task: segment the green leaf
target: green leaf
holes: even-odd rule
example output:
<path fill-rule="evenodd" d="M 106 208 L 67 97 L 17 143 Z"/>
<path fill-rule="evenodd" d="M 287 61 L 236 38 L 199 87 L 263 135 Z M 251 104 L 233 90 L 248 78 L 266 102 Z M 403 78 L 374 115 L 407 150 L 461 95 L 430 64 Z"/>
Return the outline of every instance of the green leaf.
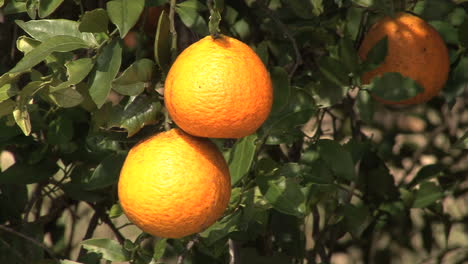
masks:
<path fill-rule="evenodd" d="M 177 4 L 175 10 L 184 24 L 193 30 L 197 33 L 203 35 L 208 35 L 209 33 L 207 24 L 203 17 L 199 13 L 206 10 L 206 6 L 205 6 L 196 0 L 188 0 Z"/>
<path fill-rule="evenodd" d="M 31 124 L 29 112 L 28 112 L 26 107 L 21 107 L 17 106 L 13 111 L 13 116 L 17 125 L 20 127 L 24 134 L 24 135 L 28 136 L 31 132 L 32 128 L 31 129 Z"/>
<path fill-rule="evenodd" d="M 274 171 L 271 173 L 257 175 L 256 180 L 262 194 L 269 203 L 277 210 L 283 213 L 299 217 L 303 217 L 306 212 L 305 203 L 305 197 L 300 186 L 295 178 L 298 173 L 298 168 L 287 164 L 280 169 Z"/>
<path fill-rule="evenodd" d="M 78 262 L 67 260 L 60 260 L 60 264 L 83 264 L 85 263 Z"/>
<path fill-rule="evenodd" d="M 26 4 L 25 2 L 13 1 L 8 1 L 7 5 L 3 8 L 3 11 L 4 15 L 8 15 L 22 13 L 26 12 Z"/>
<path fill-rule="evenodd" d="M 413 97 L 420 93 L 424 90 L 418 83 L 410 78 L 402 76 L 400 73 L 394 72 L 390 72 L 382 75 L 374 77 L 369 85 L 363 86 L 380 98 L 389 101 L 400 101 L 408 99 Z"/>
<path fill-rule="evenodd" d="M 90 11 L 86 11 L 82 17 L 81 21 L 78 28 L 80 32 L 89 32 L 94 33 L 107 32 L 108 29 L 109 19 L 107 12 L 103 9 L 102 8 L 98 8 Z"/>
<path fill-rule="evenodd" d="M 153 260 L 156 261 L 160 260 L 164 255 L 167 245 L 167 239 L 163 238 L 164 239 L 160 239 L 155 243 L 153 252 Z"/>
<path fill-rule="evenodd" d="M 6 84 L 0 87 L 0 102 L 2 102 L 18 94 L 19 90 L 18 91 L 17 85 L 13 84 Z"/>
<path fill-rule="evenodd" d="M 75 21 L 63 19 L 45 19 L 41 20 L 32 20 L 25 22 L 18 20 L 14 22 L 33 38 L 42 42 L 52 37 L 55 37 L 61 35 L 74 37 L 79 38 L 86 42 L 89 47 L 95 47 L 99 45 L 96 39 L 93 34 L 89 33 L 83 33 L 78 30 L 79 23 Z"/>
<path fill-rule="evenodd" d="M 425 208 L 429 206 L 444 197 L 444 194 L 442 188 L 434 183 L 426 181 L 422 183 L 416 193 L 413 208 Z"/>
<path fill-rule="evenodd" d="M 388 38 L 386 35 L 385 37 L 378 41 L 369 51 L 364 59 L 362 66 L 364 72 L 365 71 L 370 71 L 374 69 L 380 65 L 382 63 L 383 63 L 387 55 L 388 49 Z"/>
<path fill-rule="evenodd" d="M 359 238 L 370 224 L 371 222 L 371 215 L 366 205 L 357 206 L 350 204 L 346 204 L 344 210 L 344 216 L 346 229 L 353 235 L 353 237 Z"/>
<path fill-rule="evenodd" d="M 360 6 L 365 7 L 371 7 L 374 3 L 375 0 L 352 0 L 353 3 Z"/>
<path fill-rule="evenodd" d="M 100 254 L 102 254 L 102 258 L 106 260 L 123 262 L 124 261 L 129 261 L 129 255 L 119 243 L 113 240 L 108 239 L 104 238 L 99 238 L 97 239 L 90 239 L 83 241 L 80 243 L 86 250 Z"/>
<path fill-rule="evenodd" d="M 120 171 L 126 156 L 121 154 L 112 154 L 107 157 L 97 166 L 88 182 L 84 185 L 84 189 L 89 191 L 94 190 L 102 189 L 115 184 L 118 182 L 119 176 Z"/>
<path fill-rule="evenodd" d="M 48 94 L 48 97 L 57 105 L 63 108 L 69 108 L 74 107 L 80 104 L 84 101 L 84 97 L 81 94 L 81 93 L 76 90 L 75 87 L 71 87 L 64 89 L 51 93 Z"/>
<path fill-rule="evenodd" d="M 144 88 L 146 83 L 151 81 L 154 69 L 154 62 L 149 59 L 140 59 L 131 65 L 116 79 L 112 83 L 112 89 L 117 92 L 123 95 L 134 96 L 140 94 Z"/>
<path fill-rule="evenodd" d="M 112 110 L 112 114 L 110 124 L 107 126 L 114 127 L 118 127 L 126 129 L 128 133 L 128 137 L 130 137 L 137 133 L 140 129 L 144 127 L 145 125 L 154 124 L 158 119 L 159 114 L 162 108 L 161 104 L 159 102 L 155 102 L 147 95 L 142 94 L 137 97 L 133 97 L 129 102 L 123 109 L 119 106 Z"/>
<path fill-rule="evenodd" d="M 231 157 L 230 155 L 229 167 L 231 178 L 231 185 L 234 186 L 245 176 L 246 176 L 249 171 L 252 164 L 256 148 L 256 143 L 257 137 L 256 133 L 240 139 L 233 147 Z"/>
<path fill-rule="evenodd" d="M 39 45 L 41 42 L 25 36 L 22 36 L 18 38 L 16 42 L 17 49 L 25 54 L 28 53 Z"/>
<path fill-rule="evenodd" d="M 238 230 L 238 224 L 242 214 L 240 209 L 232 214 L 226 216 L 216 222 L 205 230 L 200 233 L 200 235 L 203 239 L 203 243 L 209 246 L 222 239 L 229 235 L 231 233 Z"/>
<path fill-rule="evenodd" d="M 145 0 L 115 0 L 107 2 L 107 11 L 110 19 L 117 27 L 119 31 L 121 38 L 124 38 L 131 28 L 133 28 L 137 22 L 143 10 L 145 4 Z"/>
<path fill-rule="evenodd" d="M 74 134 L 73 123 L 70 119 L 62 115 L 57 117 L 58 118 L 51 121 L 48 126 L 47 133 L 47 139 L 48 143 L 53 144 L 63 144 L 67 143 L 72 139 Z"/>
<path fill-rule="evenodd" d="M 465 56 L 460 59 L 458 63 L 452 71 L 450 75 L 451 75 L 447 83 L 445 88 L 442 90 L 445 97 L 448 102 L 454 102 L 456 98 L 462 95 L 466 88 L 466 83 L 468 83 L 468 57 Z"/>
<path fill-rule="evenodd" d="M 26 2 L 26 11 L 30 18 L 34 20 L 35 18 L 36 20 L 37 10 L 39 6 L 39 0 L 29 0 L 27 1 Z"/>
<path fill-rule="evenodd" d="M 408 185 L 408 189 L 415 186 L 423 181 L 426 181 L 435 177 L 438 177 L 443 175 L 444 168 L 445 167 L 440 164 L 431 164 L 421 168 L 416 175 L 411 181 Z"/>
<path fill-rule="evenodd" d="M 282 111 L 286 107 L 289 102 L 289 99 L 291 91 L 289 80 L 289 77 L 286 71 L 281 67 L 274 67 L 271 71 L 271 77 L 273 85 L 274 92 L 274 96 L 272 108 L 272 114 L 278 113 Z"/>
<path fill-rule="evenodd" d="M 65 0 L 40 0 L 39 5 L 38 11 L 39 15 L 40 18 L 44 18 L 48 16 L 54 12 L 63 2 Z"/>
<path fill-rule="evenodd" d="M 334 173 L 337 177 L 346 179 L 351 180 L 355 178 L 355 172 L 353 160 L 351 155 L 346 148 L 341 145 L 336 141 L 323 139 L 318 141 L 317 146 L 318 151 L 321 159 L 323 159 L 328 166 Z"/>
<path fill-rule="evenodd" d="M 53 176 L 57 172 L 58 168 L 55 162 L 47 161 L 42 161 L 39 171 L 37 165 L 31 165 L 19 162 L 17 162 L 6 170 L 0 173 L 0 184 L 28 184 L 40 182 L 45 180 Z"/>
<path fill-rule="evenodd" d="M 172 36 L 170 32 L 170 23 L 168 13 L 163 9 L 159 18 L 158 25 L 155 37 L 154 48 L 154 53 L 156 62 L 161 69 L 166 72 L 169 70 L 169 66 L 171 62 L 171 50 Z"/>
<path fill-rule="evenodd" d="M 341 102 L 346 95 L 348 87 L 344 86 L 340 86 L 335 84 L 328 80 L 323 77 L 321 77 L 317 83 L 312 82 L 307 85 L 307 89 L 311 91 L 314 100 L 318 107 L 322 108 L 329 107 Z"/>
<path fill-rule="evenodd" d="M 459 41 L 458 36 L 459 31 L 454 26 L 447 22 L 443 21 L 430 21 L 430 23 L 429 24 L 433 26 L 439 33 L 446 43 L 454 45 L 458 45 Z"/>
<path fill-rule="evenodd" d="M 82 81 L 89 73 L 92 69 L 94 65 L 94 61 L 89 58 L 81 58 L 83 59 L 74 60 L 66 63 L 65 66 L 67 69 L 67 73 L 68 81 L 61 83 L 54 87 L 52 85 L 50 88 L 50 92 L 56 92 L 62 89 L 66 89 L 73 85 L 75 85 Z"/>
<path fill-rule="evenodd" d="M 1 207 L 0 212 L 0 222 L 4 222 L 9 221 L 13 224 L 22 222 L 22 217 L 21 217 L 28 202 L 28 191 L 26 185 L 14 184 L 10 184 L 8 185 L 2 185 L 0 188 L 0 203 Z"/>
<path fill-rule="evenodd" d="M 287 1 L 287 4 L 292 10 L 296 15 L 303 19 L 310 19 L 314 17 L 314 16 L 313 12 L 312 14 L 313 8 L 311 1 L 293 0 L 289 0 L 291 1 Z"/>
<path fill-rule="evenodd" d="M 468 29 L 468 17 L 466 17 L 461 25 L 459 26 L 458 31 L 458 37 L 460 44 L 466 48 L 468 48 L 468 33 L 467 35 Z"/>
<path fill-rule="evenodd" d="M 364 9 L 353 6 L 349 8 L 348 9 L 347 11 L 345 31 L 345 36 L 353 41 L 355 41 L 360 31 L 361 26 L 361 22 L 363 15 L 366 10 Z"/>
<path fill-rule="evenodd" d="M 89 45 L 81 39 L 74 37 L 62 35 L 58 36 L 52 37 L 44 41 L 38 46 L 25 55 L 16 65 L 16 66 L 8 72 L 14 73 L 27 71 L 42 61 L 53 52 L 66 52 L 78 49 L 85 48 L 89 48 Z"/>
<path fill-rule="evenodd" d="M 359 59 L 353 43 L 349 38 L 344 37 L 340 39 L 339 46 L 339 54 L 341 61 L 346 69 L 348 73 L 352 73 L 353 75 L 357 75 L 358 71 Z"/>
<path fill-rule="evenodd" d="M 112 220 L 112 218 L 116 218 L 120 216 L 124 213 L 122 208 L 120 204 L 118 203 L 117 203 L 113 205 L 109 211 L 109 216 Z"/>
<path fill-rule="evenodd" d="M 325 56 L 324 56 L 320 58 L 319 63 L 319 68 L 324 77 L 334 84 L 340 87 L 347 86 L 349 85 L 350 81 L 350 80 L 342 63 L 339 61 L 333 58 Z"/>
<path fill-rule="evenodd" d="M 92 73 L 89 91 L 91 97 L 96 104 L 98 108 L 101 108 L 104 103 L 105 103 L 111 88 L 112 82 L 116 76 L 120 68 L 122 57 L 122 50 L 121 43 L 117 41 L 114 41 L 104 47 L 101 54 L 98 55 L 97 60 L 95 71 Z"/>
<path fill-rule="evenodd" d="M 0 102 L 0 118 L 7 115 L 11 114 L 15 108 L 16 104 L 16 102 L 11 100 L 8 100 Z"/>
<path fill-rule="evenodd" d="M 360 116 L 362 120 L 369 124 L 373 123 L 373 118 L 375 110 L 375 102 L 368 91 L 362 90 L 360 91 L 359 91 L 356 103 L 357 108 L 359 112 L 359 116 Z"/>

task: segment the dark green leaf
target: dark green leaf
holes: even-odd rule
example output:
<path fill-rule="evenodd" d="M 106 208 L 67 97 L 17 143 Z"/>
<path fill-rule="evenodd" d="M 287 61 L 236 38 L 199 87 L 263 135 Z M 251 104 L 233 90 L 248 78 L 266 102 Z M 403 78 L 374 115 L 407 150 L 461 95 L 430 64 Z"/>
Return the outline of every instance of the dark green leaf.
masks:
<path fill-rule="evenodd" d="M 120 171 L 126 156 L 124 155 L 118 154 L 116 155 L 111 155 L 105 158 L 97 167 L 94 171 L 91 177 L 85 186 L 85 190 L 95 190 L 102 189 L 117 183 L 119 176 Z"/>
<path fill-rule="evenodd" d="M 431 164 L 421 168 L 416 175 L 411 181 L 408 185 L 409 188 L 413 187 L 420 183 L 420 182 L 428 180 L 443 175 L 444 168 L 445 167 L 440 164 Z"/>
<path fill-rule="evenodd" d="M 380 40 L 370 49 L 365 58 L 363 62 L 363 71 L 370 71 L 374 69 L 380 65 L 382 63 L 383 63 L 387 55 L 388 47 L 388 37 L 385 36 L 385 37 Z"/>
<path fill-rule="evenodd" d="M 170 26 L 168 13 L 163 9 L 159 18 L 157 30 L 155 37 L 154 50 L 155 59 L 158 65 L 163 71 L 167 72 L 171 61 L 171 50 L 172 36 L 170 32 Z"/>
<path fill-rule="evenodd" d="M 75 21 L 63 19 L 45 19 L 41 20 L 31 20 L 27 22 L 24 22 L 20 20 L 15 20 L 16 24 L 20 27 L 33 38 L 42 42 L 52 37 L 55 37 L 61 35 L 74 37 L 82 39 L 88 46 L 93 47 L 98 45 L 97 41 L 93 34 L 89 33 L 83 33 L 78 30 L 79 23 Z"/>
<path fill-rule="evenodd" d="M 348 86 L 350 81 L 350 80 L 341 62 L 333 58 L 325 56 L 323 56 L 319 61 L 319 67 L 320 71 L 327 80 L 340 87 Z"/>
<path fill-rule="evenodd" d="M 454 26 L 447 22 L 443 21 L 431 21 L 430 24 L 431 25 L 437 30 L 447 44 L 457 45 L 459 42 L 458 35 L 459 31 Z"/>
<path fill-rule="evenodd" d="M 87 58 L 81 58 L 83 59 L 74 60 L 66 63 L 65 66 L 67 69 L 67 74 L 68 80 L 54 87 L 50 87 L 50 92 L 55 92 L 64 89 L 68 88 L 73 85 L 75 85 L 82 81 L 89 73 L 92 69 L 94 65 L 93 59 Z"/>
<path fill-rule="evenodd" d="M 367 123 L 367 124 L 371 124 L 373 122 L 373 118 L 375 110 L 374 109 L 375 105 L 375 101 L 371 96 L 369 92 L 364 90 L 360 90 L 362 91 L 359 91 L 356 103 L 357 108 L 359 112 L 361 119 Z"/>
<path fill-rule="evenodd" d="M 64 144 L 68 142 L 72 139 L 74 134 L 73 123 L 70 119 L 62 115 L 58 117 L 58 118 L 51 121 L 48 126 L 47 133 L 47 141 L 51 144 Z"/>
<path fill-rule="evenodd" d="M 329 107 L 341 102 L 346 95 L 348 89 L 344 86 L 339 86 L 335 84 L 324 78 L 320 78 L 319 82 L 313 83 L 312 82 L 307 85 L 307 87 L 311 92 L 314 100 L 318 107 L 322 108 Z"/>
<path fill-rule="evenodd" d="M 44 18 L 48 16 L 54 12 L 63 2 L 65 0 L 41 0 L 39 3 L 38 13 L 40 18 Z"/>
<path fill-rule="evenodd" d="M 368 208 L 364 205 L 357 206 L 350 204 L 346 204 L 344 210 L 344 214 L 345 222 L 344 222 L 347 229 L 354 237 L 359 238 L 371 222 L 371 215 Z"/>
<path fill-rule="evenodd" d="M 10 184 L 6 185 L 0 185 L 0 222 L 3 223 L 7 221 L 11 221 L 11 224 L 16 224 L 21 222 L 22 218 L 21 217 L 28 202 L 28 191 L 26 185 L 18 184 Z M 0 173 L 0 180 L 2 176 Z"/>
<path fill-rule="evenodd" d="M 134 96 L 140 94 L 143 90 L 145 86 L 145 83 L 151 81 L 154 69 L 154 61 L 147 59 L 142 59 L 135 62 L 131 65 L 116 79 L 112 83 L 112 89 L 117 92 L 123 95 Z"/>
<path fill-rule="evenodd" d="M 38 46 L 25 55 L 16 65 L 16 66 L 8 72 L 13 73 L 27 71 L 42 61 L 53 52 L 66 52 L 78 49 L 89 48 L 90 46 L 80 38 L 73 37 L 69 36 L 61 35 L 59 36 L 52 37 L 44 41 Z"/>
<path fill-rule="evenodd" d="M 423 182 L 420 186 L 416 193 L 413 208 L 425 208 L 429 206 L 444 197 L 444 195 L 443 191 L 441 187 L 432 182 Z"/>
<path fill-rule="evenodd" d="M 81 184 L 77 184 L 70 182 L 63 185 L 62 188 L 68 197 L 78 201 L 97 202 L 103 200 L 108 198 L 103 194 L 98 193 L 84 190 L 84 186 Z"/>
<path fill-rule="evenodd" d="M 0 184 L 28 184 L 40 182 L 47 179 L 52 176 L 56 173 L 58 169 L 57 165 L 53 162 L 41 162 L 41 170 L 38 170 L 37 165 L 30 165 L 19 162 L 16 163 L 3 172 L 0 173 Z"/>
<path fill-rule="evenodd" d="M 229 167 L 230 171 L 231 179 L 231 185 L 233 186 L 237 184 L 250 170 L 253 160 L 256 148 L 257 135 L 253 134 L 243 138 L 236 143 L 232 150 L 232 153 L 230 157 Z"/>
<path fill-rule="evenodd" d="M 354 75 L 353 76 L 358 74 L 358 65 L 359 59 L 353 43 L 350 39 L 344 37 L 340 39 L 339 46 L 339 53 L 340 59 L 346 69 L 348 73 L 352 73 Z"/>
<path fill-rule="evenodd" d="M 459 26 L 458 31 L 458 37 L 460 44 L 466 48 L 468 48 L 468 17 L 466 17 L 461 25 Z"/>
<path fill-rule="evenodd" d="M 353 3 L 360 6 L 365 7 L 371 7 L 374 3 L 375 0 L 352 0 Z"/>
<path fill-rule="evenodd" d="M 120 68 L 122 57 L 121 58 L 122 50 L 121 43 L 117 41 L 114 41 L 104 47 L 101 54 L 98 55 L 95 71 L 93 73 L 91 79 L 89 91 L 91 97 L 96 104 L 99 109 L 106 101 L 108 95 L 110 91 L 112 82 L 116 76 Z"/>
<path fill-rule="evenodd" d="M 330 140 L 320 140 L 317 144 L 317 148 L 321 159 L 323 159 L 328 166 L 334 173 L 338 177 L 346 179 L 351 180 L 355 178 L 355 173 L 354 164 L 351 156 L 349 152 L 342 146 L 336 141 Z"/>
<path fill-rule="evenodd" d="M 117 27 L 120 33 L 121 38 L 124 38 L 129 31 L 137 22 L 143 10 L 145 4 L 145 0 L 116 0 L 107 2 L 107 11 L 110 19 Z"/>
<path fill-rule="evenodd" d="M 347 11 L 346 21 L 347 21 L 345 29 L 345 36 L 346 36 L 352 40 L 355 41 L 358 36 L 361 25 L 361 20 L 363 16 L 365 9 L 352 6 Z"/>
<path fill-rule="evenodd" d="M 82 18 L 78 28 L 81 32 L 93 32 L 91 33 L 107 32 L 108 28 L 109 20 L 109 18 L 106 11 L 102 8 L 98 8 L 93 10 L 85 12 L 85 13 Z"/>
<path fill-rule="evenodd" d="M 97 253 L 102 254 L 102 258 L 106 260 L 113 261 L 117 261 L 121 262 L 130 260 L 128 252 L 125 251 L 119 243 L 113 240 L 102 238 L 96 239 L 89 239 L 81 242 L 80 244 L 88 251 Z"/>
<path fill-rule="evenodd" d="M 468 80 L 468 57 L 464 56 L 466 57 L 462 57 L 451 73 L 451 75 L 447 83 L 445 88 L 442 90 L 445 97 L 448 102 L 452 102 L 464 92 L 467 86 Z"/>
<path fill-rule="evenodd" d="M 274 98 L 272 108 L 272 114 L 279 113 L 286 107 L 289 102 L 290 92 L 291 94 L 291 89 L 289 81 L 289 77 L 287 73 L 283 68 L 279 67 L 274 67 L 271 71 L 271 77 L 273 85 L 274 93 Z"/>
<path fill-rule="evenodd" d="M 418 83 L 410 78 L 402 76 L 400 73 L 394 72 L 384 73 L 382 77 L 378 76 L 373 78 L 370 84 L 364 87 L 368 89 L 379 98 L 390 101 L 400 101 L 408 99 L 413 97 L 420 93 L 424 90 Z"/>
<path fill-rule="evenodd" d="M 314 17 L 314 16 L 313 12 L 312 14 L 313 8 L 311 1 L 291 0 L 286 2 L 288 3 L 287 4 L 292 10 L 296 15 L 303 19 L 310 19 Z"/>
<path fill-rule="evenodd" d="M 446 15 L 447 15 L 456 7 L 455 3 L 451 1 L 441 0 L 427 0 L 425 1 L 418 1 L 416 5 L 413 10 L 413 12 L 422 17 L 425 21 L 438 20 L 444 20 Z"/>

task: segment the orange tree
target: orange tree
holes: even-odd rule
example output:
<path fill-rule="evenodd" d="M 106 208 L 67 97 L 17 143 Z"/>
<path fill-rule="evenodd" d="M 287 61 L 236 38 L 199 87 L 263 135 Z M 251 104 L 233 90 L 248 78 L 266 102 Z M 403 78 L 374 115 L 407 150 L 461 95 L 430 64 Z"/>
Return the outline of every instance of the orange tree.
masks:
<path fill-rule="evenodd" d="M 464 263 L 468 260 L 467 224 L 468 126 L 468 6 L 467 0 L 250 0 L 240 1 L 110 0 L 1 0 L 0 5 L 0 151 L 0 263 L 99 263 L 103 262 L 162 263 Z M 154 177 L 162 170 L 167 180 L 185 173 L 199 177 L 198 171 L 210 171 L 210 165 L 197 165 L 200 154 L 169 146 L 174 153 L 182 153 L 170 161 L 164 160 L 164 149 L 149 148 L 124 172 L 131 174 L 130 184 L 141 201 L 129 196 L 122 211 L 117 190 L 121 168 L 131 148 L 156 134 L 178 127 L 166 110 L 164 92 L 166 77 L 175 59 L 185 48 L 210 34 L 214 37 L 229 36 L 244 42 L 254 50 L 270 74 L 273 91 L 271 112 L 265 122 L 253 133 L 238 139 L 226 138 L 211 139 L 210 150 L 221 152 L 229 169 L 231 181 L 230 201 L 221 217 L 198 232 L 178 239 L 152 236 L 138 228 L 125 214 L 141 208 L 147 225 L 161 225 L 161 219 L 173 219 L 183 230 L 192 222 L 177 221 L 194 212 L 184 209 L 184 202 L 201 206 L 219 189 L 197 179 L 200 188 L 193 188 L 192 180 L 168 186 L 155 184 L 165 194 L 147 199 L 138 186 L 151 183 L 139 162 L 155 160 Z M 397 12 L 406 12 L 412 18 L 373 40 L 362 54 L 358 50 L 375 23 L 392 23 L 402 16 Z M 218 108 L 208 116 L 224 118 L 225 111 L 242 112 L 241 104 L 231 100 L 228 109 Z M 237 89 L 238 98 L 248 98 L 254 90 L 230 83 L 222 86 Z M 210 99 L 184 94 L 188 101 L 197 101 L 202 109 L 209 109 Z M 207 84 L 225 77 L 213 66 L 206 76 Z M 243 67 L 238 76 L 230 76 L 229 82 L 248 77 L 255 83 L 257 78 Z M 197 61 L 191 60 L 192 69 L 183 82 L 197 79 Z M 224 66 L 244 58 L 233 55 L 220 63 Z M 379 72 L 374 79 L 361 75 L 368 71 Z M 218 107 L 224 98 L 218 94 L 214 98 Z M 171 204 L 172 195 L 179 197 L 177 203 Z M 229 132 L 228 122 L 220 128 Z"/>

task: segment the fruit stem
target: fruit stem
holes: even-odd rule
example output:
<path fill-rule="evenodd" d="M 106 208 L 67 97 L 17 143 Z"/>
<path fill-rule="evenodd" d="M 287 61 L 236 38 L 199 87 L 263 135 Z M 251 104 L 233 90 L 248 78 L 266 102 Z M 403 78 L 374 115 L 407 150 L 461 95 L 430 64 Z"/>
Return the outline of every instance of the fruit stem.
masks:
<path fill-rule="evenodd" d="M 207 4 L 210 12 L 209 23 L 209 32 L 213 39 L 217 39 L 220 38 L 220 29 L 219 27 L 221 19 L 222 5 L 222 1 L 212 0 L 207 0 Z"/>

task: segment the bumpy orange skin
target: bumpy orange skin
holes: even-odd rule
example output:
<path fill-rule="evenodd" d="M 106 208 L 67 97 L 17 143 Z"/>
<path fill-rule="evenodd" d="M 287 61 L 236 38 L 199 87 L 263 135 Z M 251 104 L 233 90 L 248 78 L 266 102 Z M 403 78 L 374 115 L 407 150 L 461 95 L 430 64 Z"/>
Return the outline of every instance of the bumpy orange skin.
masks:
<path fill-rule="evenodd" d="M 272 85 L 269 73 L 260 59 L 250 47 L 236 39 L 225 36 L 217 39 L 208 36 L 191 45 L 180 54 L 172 66 L 166 79 L 164 92 L 165 104 L 171 117 L 179 127 L 188 133 L 197 136 L 215 138 L 240 138 L 253 133 L 260 127 L 267 118 L 270 112 L 273 98 Z"/>
<path fill-rule="evenodd" d="M 229 169 L 221 153 L 209 140 L 191 136 L 178 129 L 174 129 L 154 136 L 138 144 L 130 150 L 122 168 L 118 184 L 118 193 L 121 205 L 129 220 L 146 232 L 155 236 L 169 238 L 178 238 L 202 231 L 214 223 L 224 212 L 229 202 L 231 191 Z"/>
<path fill-rule="evenodd" d="M 385 17 L 372 26 L 365 36 L 363 41 L 359 50 L 359 54 L 362 59 L 365 59 L 368 53 L 377 42 L 386 36 L 388 37 L 388 49 L 387 56 L 382 64 L 374 70 L 364 73 L 362 79 L 364 84 L 369 83 L 373 77 L 382 75 L 387 72 L 398 72 L 404 76 L 411 78 L 417 82 L 424 88 L 424 92 L 420 93 L 414 97 L 401 101 L 388 101 L 378 98 L 377 99 L 382 102 L 388 104 L 401 104 L 405 105 L 425 102 L 437 95 L 444 86 L 447 80 L 450 66 L 447 47 L 437 31 L 429 24 L 416 16 L 406 13 L 399 13 L 393 18 L 389 17 Z"/>

